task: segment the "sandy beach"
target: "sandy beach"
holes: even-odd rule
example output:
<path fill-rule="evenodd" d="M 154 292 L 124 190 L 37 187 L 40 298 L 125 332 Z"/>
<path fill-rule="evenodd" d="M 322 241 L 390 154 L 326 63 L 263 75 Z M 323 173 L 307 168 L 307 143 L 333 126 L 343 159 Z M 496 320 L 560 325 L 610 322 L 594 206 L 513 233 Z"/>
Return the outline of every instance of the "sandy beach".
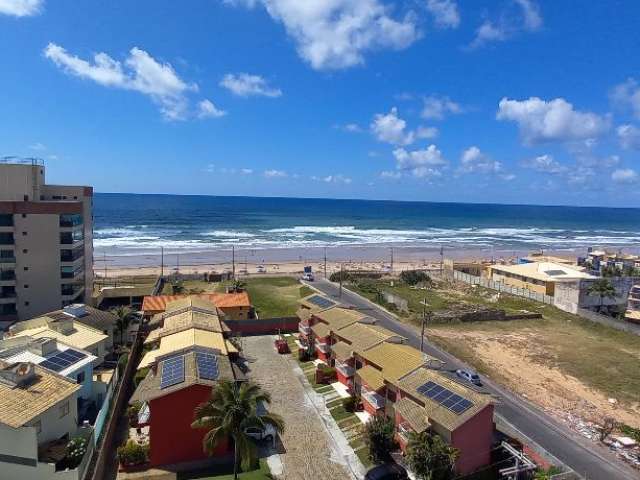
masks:
<path fill-rule="evenodd" d="M 94 270 L 97 277 L 111 277 L 135 275 L 157 275 L 162 271 L 165 275 L 176 272 L 187 274 L 210 272 L 228 272 L 233 270 L 233 260 L 235 256 L 235 270 L 237 275 L 262 273 L 271 274 L 297 274 L 303 271 L 304 266 L 310 265 L 317 274 L 323 274 L 325 267 L 325 248 L 287 249 L 245 249 L 237 248 L 234 253 L 231 249 L 215 249 L 199 252 L 188 251 L 180 253 L 169 253 L 153 255 L 107 255 L 96 252 L 94 259 Z M 444 250 L 441 258 L 439 249 L 431 248 L 375 246 L 353 247 L 341 247 L 326 248 L 326 269 L 328 275 L 340 269 L 397 272 L 410 269 L 422 269 L 439 270 L 442 258 L 451 258 L 460 261 L 470 262 L 477 261 L 509 261 L 521 256 L 527 256 L 532 251 L 471 249 L 465 250 Z M 546 254 L 567 258 L 573 258 L 584 253 L 580 250 L 545 251 Z"/>

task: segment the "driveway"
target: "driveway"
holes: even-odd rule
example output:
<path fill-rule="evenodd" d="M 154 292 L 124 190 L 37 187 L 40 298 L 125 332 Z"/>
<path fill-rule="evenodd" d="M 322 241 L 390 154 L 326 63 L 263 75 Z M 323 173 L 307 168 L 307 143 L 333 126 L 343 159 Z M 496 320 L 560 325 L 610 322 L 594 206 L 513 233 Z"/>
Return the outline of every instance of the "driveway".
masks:
<path fill-rule="evenodd" d="M 274 350 L 274 336 L 243 337 L 244 354 L 248 361 L 250 370 L 248 374 L 249 378 L 271 394 L 272 400 L 269 410 L 279 414 L 284 418 L 286 425 L 285 433 L 281 437 L 280 459 L 284 471 L 277 477 L 288 480 L 315 480 L 319 479 L 350 480 L 354 478 L 350 472 L 341 449 L 339 441 L 323 422 L 310 397 L 306 393 L 298 376 L 294 370 L 298 366 L 289 355 L 280 355 Z"/>

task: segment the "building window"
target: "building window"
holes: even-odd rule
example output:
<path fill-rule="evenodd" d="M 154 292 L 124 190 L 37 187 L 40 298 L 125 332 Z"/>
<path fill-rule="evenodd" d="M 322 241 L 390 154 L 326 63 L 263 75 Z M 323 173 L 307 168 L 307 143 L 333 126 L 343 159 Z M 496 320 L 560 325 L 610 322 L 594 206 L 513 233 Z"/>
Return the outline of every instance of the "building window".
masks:
<path fill-rule="evenodd" d="M 27 218 L 27 214 L 23 213 L 22 216 L 22 218 Z"/>
<path fill-rule="evenodd" d="M 70 409 L 69 402 L 70 401 L 67 401 L 60 405 L 59 410 L 60 414 L 59 418 L 62 418 L 69 414 Z"/>
<path fill-rule="evenodd" d="M 77 382 L 78 384 L 82 384 L 85 380 L 85 371 L 81 372 L 77 375 Z"/>
<path fill-rule="evenodd" d="M 26 230 L 25 232 L 24 230 L 22 233 L 23 236 L 26 236 L 27 234 Z"/>
<path fill-rule="evenodd" d="M 29 267 L 25 267 L 27 266 L 23 267 L 24 272 L 25 271 L 28 271 L 29 269 Z"/>
<path fill-rule="evenodd" d="M 24 195 L 23 199 L 25 200 L 23 201 L 29 201 L 29 197 L 28 195 Z"/>
<path fill-rule="evenodd" d="M 28 283 L 27 285 L 26 283 L 23 287 L 24 289 L 28 289 L 29 287 Z"/>
<path fill-rule="evenodd" d="M 23 249 L 22 252 L 23 254 L 27 254 L 28 253 L 28 249 Z"/>
<path fill-rule="evenodd" d="M 42 421 L 40 420 L 38 420 L 31 426 L 35 427 L 37 435 L 38 434 L 40 434 L 42 430 Z"/>
<path fill-rule="evenodd" d="M 29 306 L 30 304 L 30 302 L 29 301 L 25 301 L 24 304 L 24 306 Z"/>

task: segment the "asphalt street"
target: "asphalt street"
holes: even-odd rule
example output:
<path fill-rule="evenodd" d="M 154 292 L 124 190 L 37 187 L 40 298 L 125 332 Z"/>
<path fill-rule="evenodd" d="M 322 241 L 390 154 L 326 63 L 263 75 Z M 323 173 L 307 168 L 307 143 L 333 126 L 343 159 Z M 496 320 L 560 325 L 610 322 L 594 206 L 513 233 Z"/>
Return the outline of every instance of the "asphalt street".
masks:
<path fill-rule="evenodd" d="M 520 432 L 574 470 L 578 474 L 590 480 L 640 480 L 640 474 L 606 451 L 598 451 L 596 446 L 567 428 L 523 398 L 490 381 L 484 380 L 483 386 L 499 400 L 495 412 Z M 400 322 L 395 317 L 359 295 L 344 289 L 339 297 L 339 286 L 320 278 L 309 284 L 339 302 L 365 312 L 377 320 L 378 324 L 407 338 L 408 343 L 416 348 L 420 348 L 420 334 L 407 325 Z M 446 362 L 445 369 L 469 368 L 464 363 L 440 349 L 425 339 L 424 352 Z"/>

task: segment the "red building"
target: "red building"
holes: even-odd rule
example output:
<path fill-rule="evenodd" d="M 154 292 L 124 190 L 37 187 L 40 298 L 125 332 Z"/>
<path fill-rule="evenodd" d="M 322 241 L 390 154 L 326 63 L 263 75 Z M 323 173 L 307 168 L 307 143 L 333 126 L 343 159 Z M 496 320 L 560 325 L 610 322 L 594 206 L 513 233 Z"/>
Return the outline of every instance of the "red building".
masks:
<path fill-rule="evenodd" d="M 148 411 L 149 415 L 144 421 L 149 427 L 150 461 L 152 467 L 206 459 L 209 455 L 203 448 L 203 440 L 206 430 L 191 428 L 195 408 L 208 399 L 212 390 L 219 379 L 235 380 L 234 371 L 228 358 L 213 350 L 195 349 L 190 351 L 171 354 L 161 359 L 152 367 L 147 376 L 139 385 L 131 399 L 131 402 L 139 401 L 146 405 L 143 410 Z M 212 455 L 221 455 L 227 452 L 227 444 L 222 444 Z"/>

